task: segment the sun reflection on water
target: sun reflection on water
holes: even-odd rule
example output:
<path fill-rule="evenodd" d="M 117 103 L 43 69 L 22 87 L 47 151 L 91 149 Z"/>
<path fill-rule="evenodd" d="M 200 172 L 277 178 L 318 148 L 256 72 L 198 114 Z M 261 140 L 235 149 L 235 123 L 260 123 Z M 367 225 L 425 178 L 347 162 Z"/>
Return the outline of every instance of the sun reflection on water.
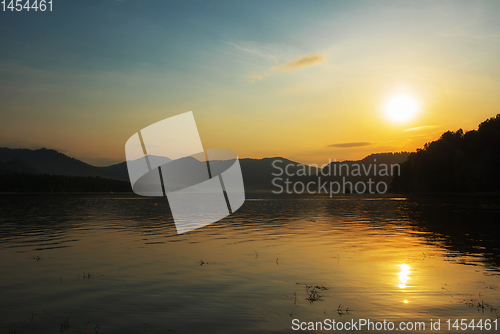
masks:
<path fill-rule="evenodd" d="M 400 282 L 399 287 L 399 288 L 404 289 L 406 288 L 406 283 L 407 283 L 409 279 L 409 275 L 411 268 L 409 265 L 405 264 L 401 264 L 397 266 L 401 267 L 400 268 L 400 272 L 397 273 Z M 403 303 L 407 304 L 409 302 L 406 298 L 403 302 Z"/>
<path fill-rule="evenodd" d="M 401 270 L 398 274 L 399 280 L 400 282 L 399 287 L 402 289 L 404 289 L 409 278 L 410 266 L 406 264 L 399 264 L 401 265 L 397 265 L 401 268 Z"/>

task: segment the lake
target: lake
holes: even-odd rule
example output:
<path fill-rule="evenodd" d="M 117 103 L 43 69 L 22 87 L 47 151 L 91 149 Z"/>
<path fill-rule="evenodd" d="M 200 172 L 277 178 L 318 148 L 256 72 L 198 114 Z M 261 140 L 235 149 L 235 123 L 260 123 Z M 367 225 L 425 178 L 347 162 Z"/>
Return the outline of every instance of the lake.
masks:
<path fill-rule="evenodd" d="M 432 332 L 448 332 L 446 320 L 460 319 L 484 323 L 489 319 L 494 329 L 500 307 L 500 259 L 498 222 L 500 214 L 499 197 L 363 196 L 355 195 L 330 198 L 318 196 L 276 197 L 263 193 L 248 193 L 246 203 L 234 214 L 216 223 L 178 236 L 167 203 L 163 198 L 146 198 L 130 194 L 0 195 L 0 333 L 291 333 L 293 323 L 330 321 L 347 322 L 369 319 L 373 322 L 424 322 L 428 333 L 431 320 L 440 319 L 441 328 Z M 374 332 L 366 327 L 356 332 Z M 479 332 L 467 327 L 466 333 Z"/>

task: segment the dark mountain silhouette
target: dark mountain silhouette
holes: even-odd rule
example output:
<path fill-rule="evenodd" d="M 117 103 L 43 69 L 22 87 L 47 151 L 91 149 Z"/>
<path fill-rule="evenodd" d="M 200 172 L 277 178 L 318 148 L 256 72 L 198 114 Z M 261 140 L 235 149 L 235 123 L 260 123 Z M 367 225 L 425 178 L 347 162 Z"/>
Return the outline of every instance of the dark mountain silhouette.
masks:
<path fill-rule="evenodd" d="M 27 149 L 22 149 L 0 148 L 0 161 L 10 166 L 11 171 L 23 173 L 34 174 L 60 175 L 67 176 L 89 176 L 122 180 L 127 180 L 127 178 L 108 170 L 93 166 L 54 150 L 44 148 L 35 150 Z"/>
<path fill-rule="evenodd" d="M 19 173 L 0 174 L 0 191 L 5 192 L 95 192 L 128 192 L 132 191 L 129 182 L 125 181 L 109 179 L 98 177 L 67 176 L 61 175 L 35 174 Z"/>
<path fill-rule="evenodd" d="M 103 167 L 97 167 L 99 168 L 106 171 L 113 173 L 117 177 L 128 180 L 128 174 L 127 161 Z M 150 161 L 157 159 L 161 159 L 163 161 L 171 161 L 171 159 L 164 157 L 149 155 Z"/>
<path fill-rule="evenodd" d="M 343 181 L 355 183 L 361 181 L 366 182 L 370 179 L 375 182 L 385 181 L 388 186 L 392 180 L 392 176 L 379 176 L 375 171 L 373 165 L 377 163 L 377 167 L 383 164 L 389 165 L 401 163 L 408 157 L 409 153 L 405 152 L 399 153 L 384 153 L 372 154 L 359 161 L 351 161 L 333 162 L 328 166 L 321 169 L 322 165 L 316 166 L 315 165 L 307 166 L 304 170 L 304 165 L 284 158 L 277 157 L 273 158 L 255 159 L 241 159 L 240 161 L 246 189 L 272 189 L 279 191 L 280 189 L 272 184 L 274 178 L 282 178 L 275 183 L 283 185 L 287 180 L 293 183 L 299 181 L 304 183 L 313 182 L 318 183 L 318 177 L 320 177 L 322 182 Z M 359 165 L 363 175 L 357 176 L 353 175 L 354 165 Z M 273 162 L 278 167 L 284 169 L 287 165 L 291 165 L 286 173 L 283 169 L 283 175 L 273 175 L 282 172 L 273 166 Z M 339 175 L 339 165 L 348 165 L 342 168 L 343 174 Z M 299 170 L 305 171 L 306 175 L 302 175 L 297 175 Z M 368 173 L 364 173 L 363 166 L 366 170 L 370 169 Z M 346 174 L 346 169 L 349 169 L 349 175 Z"/>
<path fill-rule="evenodd" d="M 500 113 L 494 117 L 479 124 L 478 130 L 469 131 L 465 133 L 460 129 L 455 132 L 447 131 L 438 140 L 425 144 L 423 149 L 419 149 L 415 152 L 410 154 L 407 160 L 401 164 L 401 175 L 393 179 L 392 190 L 404 192 L 500 192 Z"/>
<path fill-rule="evenodd" d="M 127 164 L 126 162 L 122 162 L 120 163 L 119 163 L 104 167 L 98 167 L 101 169 L 112 173 L 123 178 L 128 178 L 128 173 Z"/>
<path fill-rule="evenodd" d="M 281 168 L 285 168 L 288 165 L 292 165 L 287 169 L 291 173 L 296 174 L 301 164 L 281 157 L 275 157 L 273 158 L 254 159 L 246 158 L 240 160 L 240 164 L 246 190 L 247 189 L 268 189 L 275 188 L 272 184 L 272 180 L 279 176 L 272 175 L 281 172 L 276 168 L 272 166 L 274 161 L 275 165 Z M 316 173 L 317 168 L 312 167 L 311 170 L 312 173 Z M 286 178 L 287 176 L 284 174 L 278 177 Z M 294 180 L 301 177 L 292 177 Z"/>
<path fill-rule="evenodd" d="M 125 191 L 131 187 L 124 185 L 129 182 L 127 164 L 124 162 L 104 167 L 96 167 L 51 149 L 36 149 L 38 150 L 0 148 L 0 191 L 95 191 L 86 189 L 100 189 L 96 186 L 88 187 L 81 186 L 87 181 L 92 184 L 99 182 L 105 183 L 107 179 L 123 181 L 125 184 L 110 183 L 101 191 Z M 274 161 L 276 166 L 284 168 L 288 165 L 288 173 L 296 174 L 290 177 L 284 174 L 279 177 L 286 178 L 293 182 L 300 181 L 317 180 L 317 175 L 321 176 L 321 166 L 311 167 L 281 157 L 254 159 L 239 159 L 246 190 L 278 190 L 272 182 L 279 170 L 272 165 Z M 384 163 L 388 164 L 402 162 L 406 157 L 405 153 L 394 154 L 388 153 L 373 154 L 359 161 L 348 161 L 344 163 L 351 165 L 358 163 L 368 165 L 376 159 L 378 163 Z M 71 178 L 59 178 L 54 176 L 77 177 L 82 179 L 75 179 L 76 186 L 71 185 Z M 30 190 L 30 181 L 37 185 Z M 306 175 L 296 175 L 304 170 L 305 167 Z M 332 180 L 335 178 L 326 178 L 322 176 L 322 180 Z M 16 186 L 16 181 L 24 186 Z M 152 159 L 159 158 L 165 158 L 151 156 Z"/>
<path fill-rule="evenodd" d="M 38 174 L 38 172 L 33 166 L 26 162 L 22 160 L 18 159 L 14 159 L 7 162 L 4 162 L 0 161 L 0 174 L 11 173 L 19 173 L 34 174 Z"/>
<path fill-rule="evenodd" d="M 361 160 L 355 162 L 362 164 L 364 164 L 368 163 L 373 164 L 375 160 L 376 162 L 377 163 L 384 164 L 388 164 L 388 165 L 400 163 L 406 160 L 410 154 L 410 152 L 399 152 L 391 153 L 393 152 L 390 152 L 386 153 L 381 153 L 371 154 Z"/>
<path fill-rule="evenodd" d="M 359 161 L 353 161 L 335 162 L 331 164 L 331 176 L 328 181 L 335 181 L 342 185 L 342 192 L 351 193 L 357 192 L 374 193 L 378 192 L 383 193 L 387 192 L 394 176 L 399 172 L 398 168 L 394 168 L 407 159 L 409 152 L 400 152 L 396 153 L 384 153 L 372 154 Z"/>

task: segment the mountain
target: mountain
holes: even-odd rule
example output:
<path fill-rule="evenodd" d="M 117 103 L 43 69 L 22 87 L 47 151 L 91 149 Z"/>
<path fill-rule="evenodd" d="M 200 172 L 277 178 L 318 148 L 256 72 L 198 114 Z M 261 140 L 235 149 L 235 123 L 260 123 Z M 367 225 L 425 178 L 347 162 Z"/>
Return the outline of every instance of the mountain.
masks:
<path fill-rule="evenodd" d="M 127 165 L 126 161 L 124 162 L 123 162 L 111 165 L 110 166 L 100 167 L 99 168 L 105 171 L 111 172 L 112 173 L 121 177 L 128 178 L 128 172 Z"/>
<path fill-rule="evenodd" d="M 355 183 L 359 181 L 367 182 L 369 178 L 376 182 L 384 181 L 388 186 L 392 180 L 392 176 L 380 176 L 373 166 L 378 166 L 387 165 L 389 169 L 393 165 L 399 164 L 406 160 L 409 154 L 408 152 L 402 152 L 400 153 L 384 153 L 372 154 L 359 161 L 353 161 L 333 162 L 329 165 L 321 169 L 322 166 L 306 165 L 295 162 L 285 158 L 280 157 L 257 159 L 240 159 L 240 163 L 245 186 L 246 190 L 281 190 L 272 182 L 282 185 L 288 181 L 293 183 L 300 182 L 306 184 L 314 181 L 317 185 L 319 176 L 322 182 L 342 181 L 342 177 L 345 176 L 345 181 Z M 339 165 L 348 165 L 341 170 L 344 172 L 349 168 L 349 175 L 339 175 Z M 354 172 L 355 165 L 359 165 L 363 175 L 357 177 Z M 364 171 L 370 167 L 369 172 L 365 175 Z"/>
<path fill-rule="evenodd" d="M 58 175 L 38 174 L 18 173 L 0 174 L 0 192 L 40 192 L 44 193 L 61 192 L 131 192 L 132 190 L 129 182 L 125 181 L 96 177 L 70 176 Z"/>
<path fill-rule="evenodd" d="M 6 162 L 0 161 L 0 174 L 15 173 L 34 174 L 38 174 L 38 171 L 30 164 L 22 160 L 18 159 L 14 159 Z"/>
<path fill-rule="evenodd" d="M 368 156 L 357 162 L 362 164 L 369 163 L 387 164 L 389 165 L 402 163 L 403 162 L 407 159 L 410 154 L 410 152 L 396 152 L 394 153 L 391 152 L 387 153 L 381 153 L 371 154 Z"/>
<path fill-rule="evenodd" d="M 0 177 L 3 173 L 3 179 L 9 178 L 8 174 L 27 174 L 57 176 L 84 177 L 97 177 L 116 180 L 128 181 L 128 171 L 126 162 L 116 164 L 104 167 L 96 167 L 51 149 L 36 149 L 38 150 L 0 148 Z M 247 158 L 239 160 L 246 190 L 279 190 L 272 182 L 277 178 L 281 178 L 281 181 L 302 182 L 317 181 L 319 176 L 325 181 L 339 180 L 335 175 L 325 176 L 325 169 L 321 170 L 320 166 L 307 166 L 282 157 L 254 159 Z M 384 153 L 380 154 L 373 154 L 359 161 L 349 161 L 341 162 L 352 168 L 355 164 L 368 165 L 373 164 L 376 159 L 376 164 L 396 164 L 405 160 L 408 153 Z M 57 189 L 73 189 L 66 178 L 60 178 L 56 181 L 64 185 Z M 37 183 L 44 184 L 48 182 L 49 178 L 37 178 Z M 171 160 L 164 157 L 150 156 L 150 160 L 160 159 L 164 161 Z M 358 179 L 354 176 L 348 176 L 347 180 L 354 181 Z M 381 177 L 390 183 L 392 177 Z M 333 162 L 332 166 L 342 164 L 339 162 Z M 80 185 L 84 181 L 80 179 L 77 183 Z M 39 189 L 50 189 L 40 186 Z M 79 186 L 75 188 L 81 189 L 83 187 Z M 11 184 L 8 189 L 13 189 Z M 91 189 L 99 189 L 95 187 Z"/>
<path fill-rule="evenodd" d="M 97 167 L 93 166 L 54 150 L 44 148 L 35 150 L 27 149 L 22 149 L 0 148 L 0 162 L 8 166 L 7 171 L 24 173 L 33 174 L 61 175 L 66 176 L 80 176 L 87 177 L 87 176 L 121 180 L 127 180 L 127 178 L 119 174 Z"/>
<path fill-rule="evenodd" d="M 329 166 L 324 168 L 325 180 L 331 182 L 338 182 L 344 188 L 345 184 L 345 192 L 359 191 L 363 192 L 363 185 L 360 184 L 358 189 L 355 185 L 360 182 L 366 186 L 365 192 L 369 192 L 375 188 L 378 183 L 382 183 L 379 188 L 382 193 L 386 192 L 393 179 L 394 175 L 398 175 L 400 171 L 400 163 L 404 162 L 410 154 L 409 152 L 399 152 L 397 153 L 382 153 L 372 154 L 358 161 L 352 161 L 332 162 Z M 372 186 L 368 186 L 371 182 Z"/>
<path fill-rule="evenodd" d="M 125 161 L 123 162 L 103 167 L 97 167 L 105 171 L 113 173 L 115 175 L 120 178 L 128 180 L 128 173 L 127 162 Z M 167 162 L 172 161 L 172 160 L 166 157 L 156 156 L 152 155 L 148 155 L 150 162 L 152 163 L 158 160 L 162 161 L 163 162 Z"/>
<path fill-rule="evenodd" d="M 240 164 L 246 190 L 247 189 L 267 189 L 274 188 L 272 183 L 273 179 L 277 177 L 295 179 L 299 178 L 296 175 L 299 168 L 304 165 L 281 157 L 273 157 L 275 158 L 252 159 L 248 158 L 240 159 Z M 313 167 L 310 172 L 313 174 L 320 169 Z M 287 176 L 285 169 L 288 165 L 288 174 L 294 174 L 294 176 Z M 272 174 L 280 174 L 282 171 L 283 175 L 278 176 Z M 307 168 L 307 173 L 310 173 Z"/>

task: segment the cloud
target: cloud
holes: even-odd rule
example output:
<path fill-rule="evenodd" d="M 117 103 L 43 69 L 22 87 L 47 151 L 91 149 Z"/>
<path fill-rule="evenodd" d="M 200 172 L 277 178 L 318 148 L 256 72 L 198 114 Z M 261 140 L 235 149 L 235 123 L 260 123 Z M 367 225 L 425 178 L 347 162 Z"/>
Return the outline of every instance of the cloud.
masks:
<path fill-rule="evenodd" d="M 315 65 L 323 62 L 327 59 L 325 55 L 319 54 L 310 54 L 288 62 L 284 64 L 278 65 L 273 67 L 267 72 L 263 72 L 262 74 L 253 74 L 249 75 L 248 82 L 252 83 L 258 80 L 262 79 L 266 76 L 272 75 L 269 72 L 284 71 L 291 71 L 306 67 Z"/>
<path fill-rule="evenodd" d="M 248 80 L 251 82 L 256 82 L 254 81 L 259 80 L 263 79 L 263 76 L 258 74 L 254 75 L 249 75 L 250 79 Z"/>
<path fill-rule="evenodd" d="M 329 145 L 328 147 L 343 148 L 361 147 L 364 146 L 372 145 L 372 143 L 370 142 L 352 142 L 348 143 L 341 143 Z"/>
<path fill-rule="evenodd" d="M 258 80 L 260 80 L 264 78 L 265 76 L 269 76 L 270 74 L 266 72 L 261 73 L 263 74 L 253 74 L 249 75 L 248 83 L 249 82 L 251 82 L 252 83 Z"/>
<path fill-rule="evenodd" d="M 418 131 L 422 130 L 435 128 L 437 126 L 429 125 L 427 126 L 421 126 L 407 129 L 403 130 L 404 132 L 411 131 Z"/>
<path fill-rule="evenodd" d="M 326 61 L 326 56 L 325 56 L 321 54 L 310 54 L 291 61 L 285 64 L 275 66 L 271 69 L 278 70 L 287 71 L 296 70 L 301 68 L 310 66 L 318 64 L 323 62 Z"/>
<path fill-rule="evenodd" d="M 233 46 L 237 49 L 241 51 L 245 52 L 262 57 L 272 59 L 276 61 L 277 61 L 277 57 L 273 54 L 275 52 L 272 47 L 270 47 L 260 46 L 254 43 L 243 43 L 237 44 L 232 42 L 228 42 L 226 43 Z"/>

